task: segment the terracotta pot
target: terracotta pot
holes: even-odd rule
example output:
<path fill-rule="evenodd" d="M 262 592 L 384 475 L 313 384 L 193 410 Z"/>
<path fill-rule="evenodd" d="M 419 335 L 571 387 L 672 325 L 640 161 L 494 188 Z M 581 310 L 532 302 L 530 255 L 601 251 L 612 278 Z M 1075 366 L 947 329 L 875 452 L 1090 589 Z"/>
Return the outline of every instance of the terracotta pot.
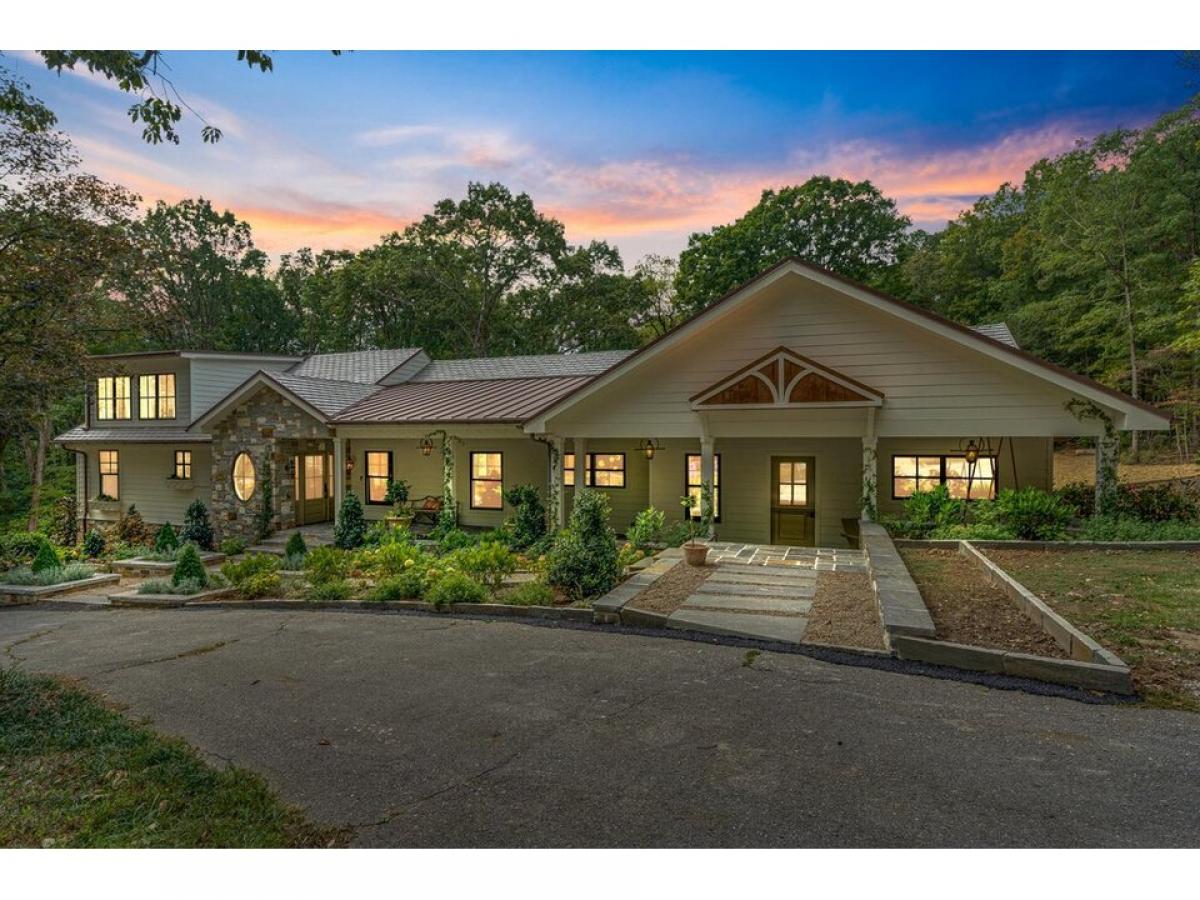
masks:
<path fill-rule="evenodd" d="M 385 517 L 386 524 L 391 527 L 407 528 L 411 526 L 414 516 L 412 514 L 399 516 L 389 516 Z"/>
<path fill-rule="evenodd" d="M 703 544 L 685 544 L 683 548 L 687 564 L 693 566 L 701 566 L 705 565 L 709 547 Z"/>

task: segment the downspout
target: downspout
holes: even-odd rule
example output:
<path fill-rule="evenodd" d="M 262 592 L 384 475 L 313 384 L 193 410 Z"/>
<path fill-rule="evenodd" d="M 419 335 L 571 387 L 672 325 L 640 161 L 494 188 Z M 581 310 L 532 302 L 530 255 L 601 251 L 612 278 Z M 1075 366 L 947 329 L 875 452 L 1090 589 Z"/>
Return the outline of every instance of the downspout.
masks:
<path fill-rule="evenodd" d="M 64 447 L 64 449 L 82 458 L 83 470 L 83 496 L 81 500 L 82 504 L 82 534 L 86 536 L 88 529 L 88 497 L 89 493 L 88 484 L 88 463 L 87 454 L 83 451 L 74 448 Z"/>

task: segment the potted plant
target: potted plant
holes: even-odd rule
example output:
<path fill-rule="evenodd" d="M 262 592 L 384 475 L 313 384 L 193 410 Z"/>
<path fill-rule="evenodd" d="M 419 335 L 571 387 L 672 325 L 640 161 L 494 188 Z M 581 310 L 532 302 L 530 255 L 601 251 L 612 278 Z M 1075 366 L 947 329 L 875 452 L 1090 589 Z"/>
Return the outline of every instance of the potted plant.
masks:
<path fill-rule="evenodd" d="M 693 517 L 692 512 L 696 505 L 696 498 L 690 494 L 681 498 L 680 503 L 684 510 L 685 522 L 688 538 L 683 546 L 686 562 L 692 566 L 701 566 L 705 565 L 709 547 L 705 544 L 698 543 L 697 538 L 701 529 L 700 523 Z"/>
<path fill-rule="evenodd" d="M 401 478 L 389 482 L 384 501 L 393 506 L 393 515 L 386 518 L 386 523 L 391 527 L 409 528 L 413 519 L 413 512 L 408 500 L 410 489 L 409 483 Z"/>

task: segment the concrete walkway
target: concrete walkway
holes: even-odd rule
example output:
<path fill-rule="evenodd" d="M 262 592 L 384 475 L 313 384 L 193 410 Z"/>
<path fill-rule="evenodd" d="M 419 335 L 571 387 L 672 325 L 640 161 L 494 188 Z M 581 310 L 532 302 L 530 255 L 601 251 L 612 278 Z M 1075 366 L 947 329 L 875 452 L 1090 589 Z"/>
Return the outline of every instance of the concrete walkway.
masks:
<path fill-rule="evenodd" d="M 819 571 L 836 571 L 865 572 L 867 563 L 865 554 L 862 550 L 830 548 L 798 547 L 722 542 L 711 542 L 710 546 L 709 562 L 762 566 L 791 567 Z"/>

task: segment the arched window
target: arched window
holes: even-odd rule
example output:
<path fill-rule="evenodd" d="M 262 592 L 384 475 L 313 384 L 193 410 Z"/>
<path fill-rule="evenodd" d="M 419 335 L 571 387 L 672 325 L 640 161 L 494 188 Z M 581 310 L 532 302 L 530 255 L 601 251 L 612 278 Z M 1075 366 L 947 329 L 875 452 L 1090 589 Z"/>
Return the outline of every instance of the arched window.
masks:
<path fill-rule="evenodd" d="M 248 501 L 254 493 L 256 476 L 254 464 L 249 454 L 241 451 L 235 459 L 233 467 L 233 483 L 236 496 L 243 502 Z"/>

